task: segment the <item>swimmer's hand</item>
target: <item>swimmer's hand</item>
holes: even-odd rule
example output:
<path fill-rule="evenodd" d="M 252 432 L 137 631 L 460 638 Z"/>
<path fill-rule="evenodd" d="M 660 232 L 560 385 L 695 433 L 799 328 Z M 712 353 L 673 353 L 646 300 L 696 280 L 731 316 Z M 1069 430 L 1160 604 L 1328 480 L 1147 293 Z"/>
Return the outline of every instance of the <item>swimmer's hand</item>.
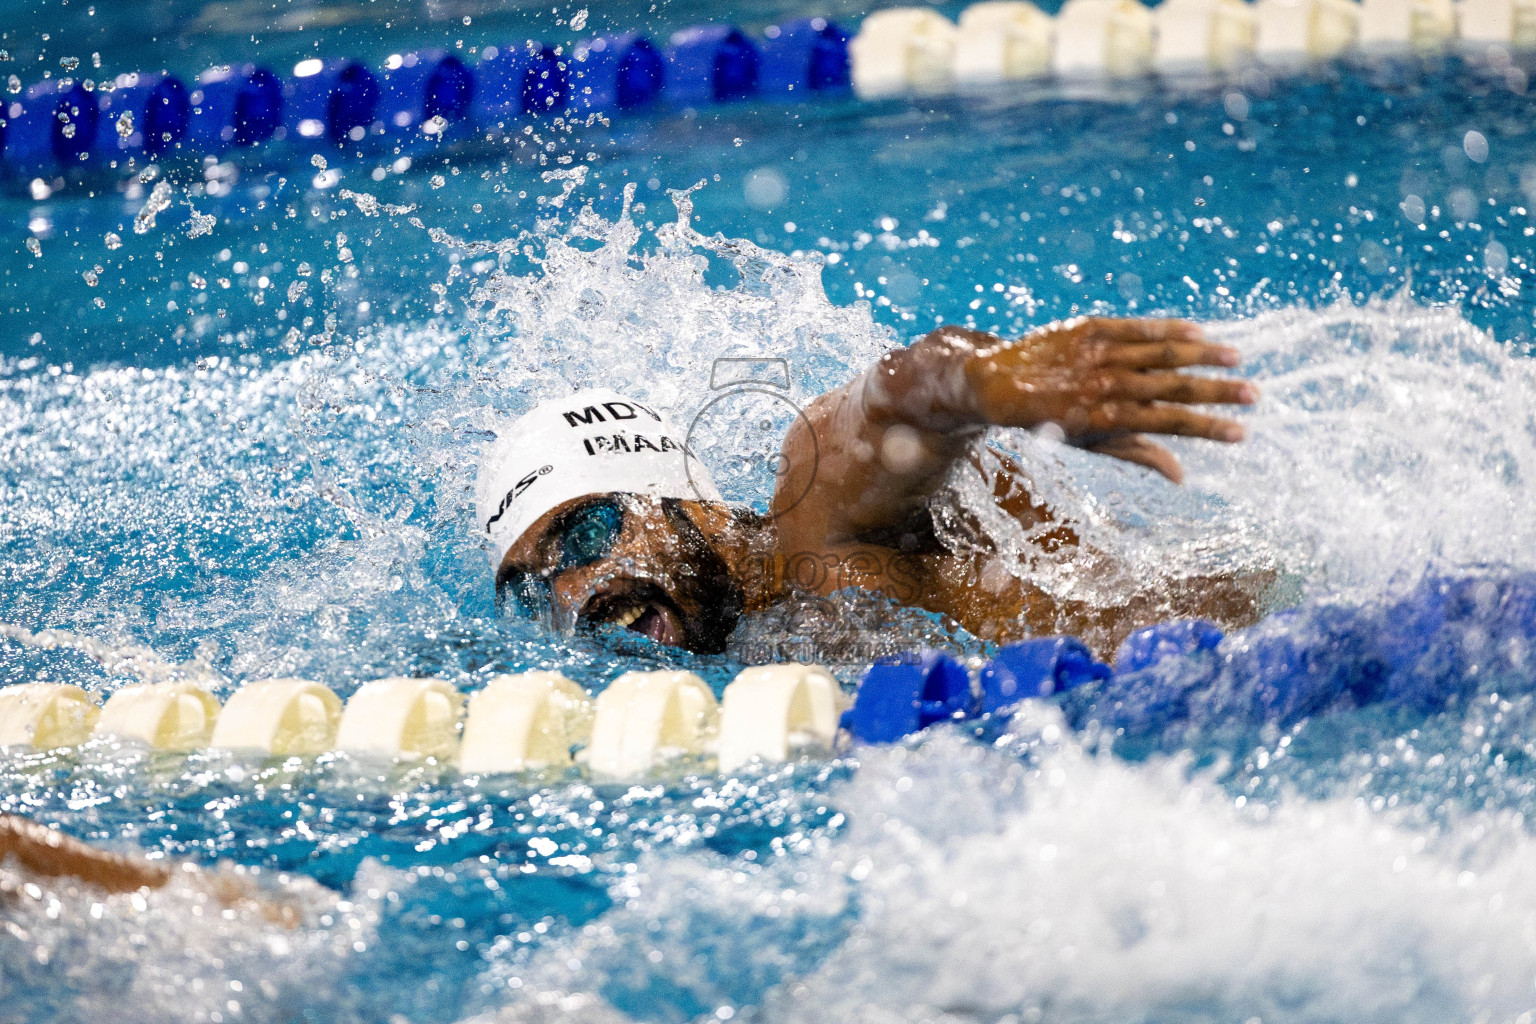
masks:
<path fill-rule="evenodd" d="M 982 344 L 964 363 L 976 420 L 989 425 L 1035 428 L 1055 423 L 1068 443 L 1148 467 L 1179 483 L 1183 470 L 1173 453 L 1142 435 L 1149 433 L 1197 437 L 1226 442 L 1242 441 L 1245 431 L 1237 421 L 1190 408 L 1199 405 L 1249 405 L 1257 399 L 1257 388 L 1245 381 L 1194 375 L 1180 371 L 1193 367 L 1236 367 L 1241 359 L 1235 349 L 1206 342 L 1198 325 L 1181 320 L 1081 318 L 1047 326 L 1011 343 Z M 967 341 L 974 344 L 978 336 L 967 331 Z"/>

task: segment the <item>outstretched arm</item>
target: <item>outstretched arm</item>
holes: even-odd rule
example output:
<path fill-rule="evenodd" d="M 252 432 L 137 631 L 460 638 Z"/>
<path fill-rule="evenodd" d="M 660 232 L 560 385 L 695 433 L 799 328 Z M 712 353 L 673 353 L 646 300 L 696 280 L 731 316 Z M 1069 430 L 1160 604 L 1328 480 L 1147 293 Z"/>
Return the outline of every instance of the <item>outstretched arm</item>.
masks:
<path fill-rule="evenodd" d="M 131 892 L 143 888 L 160 888 L 170 879 L 170 870 L 149 862 L 104 852 L 56 831 L 14 816 L 0 815 L 0 861 L 11 855 L 34 874 L 51 877 L 68 876 L 99 887 L 109 892 Z"/>
<path fill-rule="evenodd" d="M 57 831 L 16 816 L 0 814 L 0 864 L 11 856 L 35 876 L 64 877 L 95 886 L 109 893 L 130 893 L 146 888 L 163 888 L 172 878 L 172 869 L 141 859 L 102 851 Z M 217 873 L 200 878 L 206 889 L 221 906 L 233 909 L 251 909 L 266 920 L 290 928 L 298 927 L 302 917 L 296 906 L 275 902 L 256 892 L 238 877 Z"/>
<path fill-rule="evenodd" d="M 1036 427 L 1056 423 L 1068 443 L 1150 467 L 1177 483 L 1183 474 L 1175 456 L 1144 434 L 1182 435 L 1231 442 L 1243 439 L 1243 427 L 1233 420 L 1194 410 L 1193 405 L 1252 403 L 1257 391 L 1247 382 L 1181 373 L 1189 367 L 1234 367 L 1239 361 L 1235 349 L 1207 343 L 1197 325 L 1177 320 L 1082 318 L 1041 328 L 1010 344 L 990 334 L 956 327 L 939 328 L 908 348 L 895 349 L 849 384 L 817 399 L 791 428 L 783 448 L 787 469 L 776 490 L 773 508 L 790 543 L 836 541 L 904 523 L 943 482 L 952 465 L 988 426 Z"/>

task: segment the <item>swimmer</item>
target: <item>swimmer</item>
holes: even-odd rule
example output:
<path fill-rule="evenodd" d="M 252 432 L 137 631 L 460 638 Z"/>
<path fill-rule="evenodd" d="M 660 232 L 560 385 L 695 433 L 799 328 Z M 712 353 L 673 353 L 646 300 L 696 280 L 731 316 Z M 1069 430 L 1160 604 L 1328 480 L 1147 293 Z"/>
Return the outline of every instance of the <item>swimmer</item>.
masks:
<path fill-rule="evenodd" d="M 1104 562 L 1032 492 L 1018 463 L 983 443 L 989 426 L 1049 429 L 1068 444 L 1146 467 L 1177 483 L 1183 474 L 1176 456 L 1147 435 L 1175 435 L 1231 443 L 1245 436 L 1240 423 L 1197 407 L 1252 404 L 1257 390 L 1248 382 L 1188 370 L 1237 367 L 1237 350 L 1207 342 L 1198 326 L 1179 320 L 1082 318 L 1040 328 L 1013 342 L 965 328 L 943 327 L 907 347 L 892 350 L 848 384 L 814 399 L 783 437 L 780 468 L 768 516 L 723 502 L 703 465 L 684 447 L 685 433 L 658 411 L 602 388 L 541 404 L 505 428 L 484 453 L 475 488 L 480 527 L 490 544 L 499 605 L 564 630 L 610 623 L 695 652 L 720 653 L 742 613 L 764 609 L 800 588 L 822 596 L 849 586 L 872 590 L 953 619 L 982 639 L 1005 642 L 1033 635 L 1075 633 L 1106 655 L 1133 629 L 1170 617 L 1202 616 L 1231 628 L 1257 621 L 1273 574 L 1152 580 L 1124 588 L 1113 600 L 1059 599 L 1031 583 L 1022 557 L 997 551 L 945 483 L 967 461 L 988 478 L 997 507 L 1027 530 L 1040 550 L 1077 558 L 1086 572 Z M 941 540 L 941 517 L 948 537 L 969 530 L 970 543 Z"/>

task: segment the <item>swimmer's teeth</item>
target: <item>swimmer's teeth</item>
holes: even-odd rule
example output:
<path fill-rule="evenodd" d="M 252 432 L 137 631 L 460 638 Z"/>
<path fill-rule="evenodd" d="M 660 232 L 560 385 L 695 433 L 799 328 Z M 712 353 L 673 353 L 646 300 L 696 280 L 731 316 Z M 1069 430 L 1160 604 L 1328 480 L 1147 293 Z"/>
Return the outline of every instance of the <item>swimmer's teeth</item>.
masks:
<path fill-rule="evenodd" d="M 642 615 L 644 611 L 644 606 L 634 606 L 616 617 L 612 621 L 622 627 L 627 627 Z"/>

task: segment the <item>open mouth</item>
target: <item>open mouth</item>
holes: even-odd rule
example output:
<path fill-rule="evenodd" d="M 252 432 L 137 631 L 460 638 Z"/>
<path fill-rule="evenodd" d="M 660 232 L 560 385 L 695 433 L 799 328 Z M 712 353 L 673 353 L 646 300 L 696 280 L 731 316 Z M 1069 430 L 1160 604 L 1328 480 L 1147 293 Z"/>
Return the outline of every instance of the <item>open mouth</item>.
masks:
<path fill-rule="evenodd" d="M 616 625 L 644 635 L 659 643 L 682 647 L 684 639 L 684 620 L 680 611 L 658 586 L 646 583 L 638 583 L 627 587 L 621 592 L 599 593 L 591 598 L 579 616 L 580 622 Z"/>

